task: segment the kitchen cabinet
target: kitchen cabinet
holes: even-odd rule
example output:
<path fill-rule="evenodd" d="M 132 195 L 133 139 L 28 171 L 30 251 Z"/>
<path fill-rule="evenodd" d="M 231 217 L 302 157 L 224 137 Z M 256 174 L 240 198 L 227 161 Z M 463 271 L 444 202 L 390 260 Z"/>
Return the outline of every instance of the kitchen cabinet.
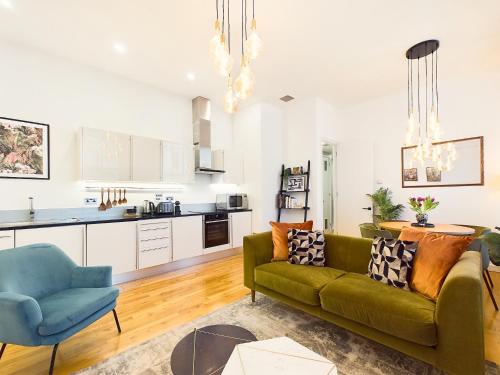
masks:
<path fill-rule="evenodd" d="M 43 228 L 25 229 L 15 230 L 15 243 L 17 247 L 38 243 L 48 243 L 53 244 L 58 247 L 70 257 L 77 265 L 84 266 L 85 225 L 70 225 L 72 226 L 49 227 Z"/>
<path fill-rule="evenodd" d="M 160 182 L 162 177 L 162 141 L 155 139 L 142 137 L 132 136 L 132 181 L 149 182 Z"/>
<path fill-rule="evenodd" d="M 163 144 L 163 181 L 167 183 L 177 183 L 181 184 L 194 182 L 194 149 L 192 145 L 188 145 L 164 141 Z"/>
<path fill-rule="evenodd" d="M 87 128 L 82 128 L 81 141 L 81 174 L 83 180 L 114 181 L 131 181 L 131 138 L 129 135 L 103 130 Z"/>
<path fill-rule="evenodd" d="M 240 212 L 230 213 L 231 236 L 232 242 L 232 248 L 243 247 L 243 237 L 252 234 L 252 211 L 246 211 L 244 212 Z"/>
<path fill-rule="evenodd" d="M 172 219 L 172 238 L 173 260 L 176 261 L 182 259 L 198 256 L 203 254 L 203 230 L 202 215 L 198 216 L 178 217 Z"/>
<path fill-rule="evenodd" d="M 244 171 L 243 154 L 239 152 L 231 150 L 215 150 L 213 156 L 213 169 L 220 169 L 226 171 L 222 176 L 222 182 L 228 184 L 235 184 L 239 185 L 244 183 Z"/>
<path fill-rule="evenodd" d="M 15 244 L 14 239 L 14 231 L 12 230 L 6 230 L 4 231 L 0 231 L 0 250 L 2 250 L 14 248 Z"/>
<path fill-rule="evenodd" d="M 137 227 L 138 231 L 138 268 L 140 269 L 164 264 L 172 261 L 171 228 L 171 220 L 156 219 L 154 220 L 146 220 L 139 222 Z"/>
<path fill-rule="evenodd" d="M 87 224 L 87 266 L 98 266 L 107 265 L 113 267 L 113 275 L 134 271 L 137 269 L 137 222 L 131 222 L 104 223 L 96 224 Z"/>

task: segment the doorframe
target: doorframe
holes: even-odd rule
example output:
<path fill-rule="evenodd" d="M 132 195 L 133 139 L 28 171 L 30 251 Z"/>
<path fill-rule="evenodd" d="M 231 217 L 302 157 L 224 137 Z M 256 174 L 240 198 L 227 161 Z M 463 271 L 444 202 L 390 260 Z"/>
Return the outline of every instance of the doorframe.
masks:
<path fill-rule="evenodd" d="M 335 139 L 328 137 L 324 137 L 320 137 L 319 148 L 319 160 L 321 160 L 321 182 L 323 181 L 323 156 L 322 147 L 323 143 L 332 145 L 333 150 L 332 157 L 332 185 L 333 207 L 333 211 L 332 215 L 333 219 L 333 232 L 338 234 L 338 216 L 337 218 L 338 210 L 338 183 L 338 143 Z M 322 223 L 324 223 L 324 217 L 323 204 L 321 204 L 321 213 Z M 321 200 L 324 198 L 323 184 L 321 183 Z"/>

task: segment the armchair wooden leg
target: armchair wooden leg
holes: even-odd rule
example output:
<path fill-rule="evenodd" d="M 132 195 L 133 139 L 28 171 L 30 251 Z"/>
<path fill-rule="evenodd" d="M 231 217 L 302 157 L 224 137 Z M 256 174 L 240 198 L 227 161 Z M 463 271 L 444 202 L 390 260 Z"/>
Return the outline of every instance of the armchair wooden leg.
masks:
<path fill-rule="evenodd" d="M 2 346 L 0 350 L 0 359 L 1 359 L 7 345 L 7 343 L 3 343 L 5 344 L 2 344 Z"/>
<path fill-rule="evenodd" d="M 488 278 L 491 288 L 494 289 L 494 285 L 490 274 L 488 269 L 485 269 L 486 274 Z"/>
<path fill-rule="evenodd" d="M 256 297 L 256 293 L 255 290 L 251 290 L 251 298 L 252 302 L 255 302 Z"/>
<path fill-rule="evenodd" d="M 483 277 L 489 294 L 494 306 L 496 311 L 500 310 L 499 309 L 496 301 L 491 288 L 488 281 L 487 280 L 486 275 L 485 277 L 485 272 L 483 272 Z"/>
<path fill-rule="evenodd" d="M 57 351 L 59 344 L 60 343 L 58 343 L 54 345 L 52 353 L 50 367 L 49 371 L 49 375 L 52 375 L 53 373 L 56 356 Z"/>
<path fill-rule="evenodd" d="M 114 317 L 118 332 L 120 333 L 122 332 L 121 329 L 118 317 L 115 309 L 113 309 L 113 313 Z"/>

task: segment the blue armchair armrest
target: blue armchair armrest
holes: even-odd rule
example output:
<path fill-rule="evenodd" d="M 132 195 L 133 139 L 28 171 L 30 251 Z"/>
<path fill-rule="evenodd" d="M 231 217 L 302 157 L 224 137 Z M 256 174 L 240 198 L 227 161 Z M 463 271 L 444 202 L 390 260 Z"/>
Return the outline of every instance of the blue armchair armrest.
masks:
<path fill-rule="evenodd" d="M 112 284 L 112 267 L 108 266 L 97 266 L 95 267 L 76 267 L 73 272 L 72 276 L 71 287 L 74 288 L 95 288 L 110 287 Z"/>
<path fill-rule="evenodd" d="M 39 337 L 37 331 L 39 325 L 43 319 L 41 310 L 37 301 L 31 297 L 19 294 L 4 292 L 0 292 L 0 342 L 14 344 L 29 346 L 34 346 L 39 345 Z"/>

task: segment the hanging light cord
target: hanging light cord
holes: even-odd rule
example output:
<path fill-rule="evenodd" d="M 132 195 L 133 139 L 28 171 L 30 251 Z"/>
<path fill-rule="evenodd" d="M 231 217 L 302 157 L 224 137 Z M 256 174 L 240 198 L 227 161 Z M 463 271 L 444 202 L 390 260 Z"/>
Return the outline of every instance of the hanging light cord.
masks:
<path fill-rule="evenodd" d="M 252 19 L 255 19 L 255 0 L 252 0 Z"/>
<path fill-rule="evenodd" d="M 426 134 L 426 138 L 428 138 L 428 71 L 427 54 L 425 57 L 425 105 L 425 120 Z M 427 43 L 425 44 L 426 48 L 426 54 L 427 52 Z"/>
<path fill-rule="evenodd" d="M 225 32 L 225 0 L 222 0 L 222 34 L 226 33 Z"/>
<path fill-rule="evenodd" d="M 216 19 L 219 20 L 219 12 L 218 10 L 219 6 L 218 4 L 218 0 L 216 0 Z"/>
<path fill-rule="evenodd" d="M 244 42 L 243 44 L 244 36 L 244 20 L 245 22 L 244 13 L 244 4 L 245 0 L 241 0 L 241 47 L 242 61 L 244 58 Z"/>
<path fill-rule="evenodd" d="M 245 40 L 247 40 L 247 0 L 244 0 L 245 6 L 244 16 L 245 22 L 244 21 L 245 25 Z"/>
<path fill-rule="evenodd" d="M 414 108 L 413 86 L 413 59 L 411 59 L 410 64 L 410 82 L 411 98 L 410 103 L 411 109 L 412 114 L 413 112 Z"/>
<path fill-rule="evenodd" d="M 439 116 L 439 101 L 438 84 L 438 53 L 436 49 L 436 115 Z"/>
<path fill-rule="evenodd" d="M 410 63 L 409 63 L 410 61 L 408 57 L 407 60 L 407 105 L 408 119 L 410 116 L 410 82 L 409 84 L 410 76 L 410 66 L 409 68 Z"/>
<path fill-rule="evenodd" d="M 230 0 L 227 0 L 227 14 L 228 32 L 228 49 L 229 55 L 231 52 L 231 36 L 230 19 Z"/>
<path fill-rule="evenodd" d="M 419 123 L 419 138 L 421 138 L 421 119 L 420 100 L 420 62 L 419 64 L 420 58 L 418 58 L 417 63 L 417 76 L 418 102 L 418 109 L 419 115 L 418 113 Z"/>
<path fill-rule="evenodd" d="M 433 50 L 431 57 L 431 96 L 432 104 L 431 108 L 435 111 L 435 108 L 434 103 L 435 105 L 434 96 L 434 52 Z"/>

